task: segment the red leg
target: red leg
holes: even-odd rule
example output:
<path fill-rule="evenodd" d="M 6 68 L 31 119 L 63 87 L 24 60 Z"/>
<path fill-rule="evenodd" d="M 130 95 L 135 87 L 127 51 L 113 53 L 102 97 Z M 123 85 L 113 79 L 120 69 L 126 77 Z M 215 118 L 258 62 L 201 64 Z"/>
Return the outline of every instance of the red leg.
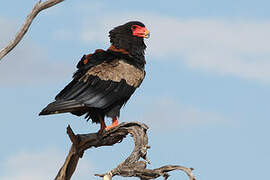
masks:
<path fill-rule="evenodd" d="M 112 125 L 106 127 L 106 130 L 108 130 L 114 127 L 118 126 L 118 121 L 117 117 L 113 117 L 115 118 L 112 118 Z"/>
<path fill-rule="evenodd" d="M 105 118 L 99 117 L 100 123 L 100 130 L 98 132 L 100 135 L 104 130 L 105 128 L 106 130 L 106 125 L 104 119 Z"/>

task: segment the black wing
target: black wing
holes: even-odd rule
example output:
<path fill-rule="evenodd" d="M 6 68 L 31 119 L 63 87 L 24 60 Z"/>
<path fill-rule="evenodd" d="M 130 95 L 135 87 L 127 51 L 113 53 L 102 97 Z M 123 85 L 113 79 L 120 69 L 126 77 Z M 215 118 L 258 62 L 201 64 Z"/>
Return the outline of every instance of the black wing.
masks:
<path fill-rule="evenodd" d="M 111 109 L 115 106 L 121 106 L 128 100 L 142 80 L 144 76 L 144 73 L 143 71 L 136 71 L 137 75 L 135 78 L 129 75 L 131 65 L 127 65 L 123 68 L 123 64 L 119 63 L 119 60 L 110 58 L 105 58 L 110 60 L 105 62 L 105 59 L 99 58 L 99 61 L 95 58 L 99 56 L 94 56 L 89 60 L 93 62 L 86 65 L 91 68 L 88 69 L 84 66 L 75 73 L 74 78 L 56 97 L 56 101 L 48 105 L 40 114 L 41 115 L 60 113 L 69 112 L 74 112 L 89 108 L 98 108 L 103 110 L 107 110 Z M 142 79 L 138 78 L 138 73 L 143 72 L 143 76 L 141 74 Z M 124 74 L 125 71 L 129 73 Z"/>

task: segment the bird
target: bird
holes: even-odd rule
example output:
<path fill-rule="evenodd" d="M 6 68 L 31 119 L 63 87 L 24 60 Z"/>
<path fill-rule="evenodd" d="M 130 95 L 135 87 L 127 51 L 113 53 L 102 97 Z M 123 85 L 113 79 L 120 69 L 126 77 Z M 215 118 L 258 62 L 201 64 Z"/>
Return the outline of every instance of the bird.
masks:
<path fill-rule="evenodd" d="M 70 113 L 77 116 L 84 116 L 87 121 L 91 119 L 93 123 L 100 123 L 99 134 L 114 127 L 118 126 L 118 119 L 120 116 L 120 110 L 130 98 L 135 91 L 141 84 L 144 79 L 146 74 L 145 69 L 146 60 L 145 59 L 145 54 L 146 46 L 144 40 L 145 38 L 149 38 L 150 33 L 143 23 L 139 21 L 131 21 L 118 26 L 109 31 L 110 46 L 107 50 L 99 49 L 95 50 L 93 54 L 84 55 L 78 62 L 72 81 L 57 94 L 54 101 L 46 106 L 38 115 L 47 115 L 65 113 Z M 109 126 L 106 126 L 105 117 L 111 118 L 113 123 Z"/>

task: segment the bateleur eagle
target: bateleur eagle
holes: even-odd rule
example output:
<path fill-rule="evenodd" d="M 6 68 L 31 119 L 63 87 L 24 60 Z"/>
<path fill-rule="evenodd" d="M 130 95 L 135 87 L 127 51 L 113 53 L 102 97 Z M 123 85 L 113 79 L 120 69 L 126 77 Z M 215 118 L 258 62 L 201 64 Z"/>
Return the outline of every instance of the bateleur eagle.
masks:
<path fill-rule="evenodd" d="M 146 46 L 144 42 L 144 38 L 148 38 L 150 34 L 143 23 L 136 21 L 132 21 L 114 28 L 109 33 L 111 45 L 107 50 L 98 49 L 93 54 L 85 55 L 80 60 L 77 65 L 77 70 L 73 76 L 73 80 L 55 97 L 55 101 L 49 104 L 41 111 L 39 115 L 45 115 L 63 113 L 69 112 L 75 115 L 80 116 L 84 115 L 87 120 L 91 119 L 93 122 L 102 124 L 99 132 L 101 132 L 105 129 L 107 130 L 118 125 L 118 118 L 120 115 L 120 109 L 129 99 L 134 92 L 141 84 L 145 76 L 145 72 L 144 68 L 146 63 L 144 53 Z M 105 116 L 112 118 L 112 125 L 106 127 L 104 120 Z"/>

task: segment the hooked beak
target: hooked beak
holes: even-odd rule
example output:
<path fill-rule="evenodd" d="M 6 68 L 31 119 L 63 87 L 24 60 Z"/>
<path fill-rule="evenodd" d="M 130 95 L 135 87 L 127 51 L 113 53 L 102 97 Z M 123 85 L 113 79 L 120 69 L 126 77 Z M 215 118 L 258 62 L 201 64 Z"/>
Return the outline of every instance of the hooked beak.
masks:
<path fill-rule="evenodd" d="M 133 30 L 133 35 L 138 37 L 149 38 L 150 36 L 150 32 L 144 27 L 136 26 L 137 28 Z"/>
<path fill-rule="evenodd" d="M 145 28 L 144 38 L 147 38 L 147 40 L 150 36 L 150 32 L 146 29 Z"/>

